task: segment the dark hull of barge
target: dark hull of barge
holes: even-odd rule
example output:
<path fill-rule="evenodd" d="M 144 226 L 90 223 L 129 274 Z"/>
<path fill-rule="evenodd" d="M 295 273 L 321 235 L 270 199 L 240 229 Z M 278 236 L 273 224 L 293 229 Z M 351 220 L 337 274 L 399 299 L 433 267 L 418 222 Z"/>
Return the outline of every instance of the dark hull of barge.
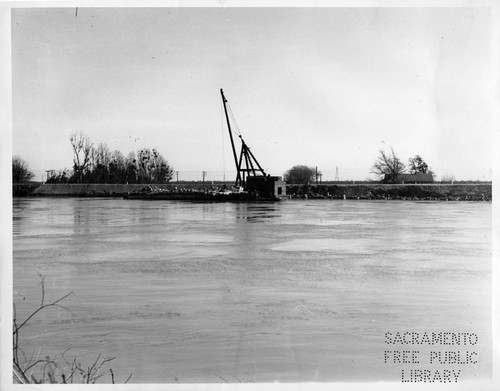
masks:
<path fill-rule="evenodd" d="M 273 202 L 280 201 L 280 198 L 276 197 L 260 197 L 253 193 L 232 193 L 228 194 L 220 193 L 185 192 L 160 192 L 158 193 L 147 193 L 143 194 L 139 193 L 134 193 L 125 195 L 125 199 L 134 200 L 170 200 L 181 201 L 204 202 Z"/>

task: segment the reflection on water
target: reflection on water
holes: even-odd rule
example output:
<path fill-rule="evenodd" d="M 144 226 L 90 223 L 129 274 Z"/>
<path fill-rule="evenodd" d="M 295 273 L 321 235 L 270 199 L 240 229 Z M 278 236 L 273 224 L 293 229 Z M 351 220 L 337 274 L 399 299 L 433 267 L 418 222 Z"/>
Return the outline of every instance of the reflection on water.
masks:
<path fill-rule="evenodd" d="M 383 364 L 384 333 L 393 330 L 436 331 L 467 331 L 479 333 L 484 349 L 479 365 L 463 369 L 463 377 L 483 376 L 490 371 L 489 335 L 491 203 L 437 203 L 315 200 L 304 201 L 290 200 L 277 203 L 197 203 L 85 198 L 49 199 L 14 199 L 14 299 L 21 319 L 39 302 L 38 272 L 46 276 L 46 292 L 53 299 L 73 290 L 75 294 L 65 303 L 72 311 L 52 311 L 39 317 L 26 331 L 27 350 L 54 357 L 71 347 L 83 362 L 92 362 L 98 353 L 117 357 L 112 368 L 125 377 L 132 371 L 134 382 L 221 382 L 223 378 L 233 382 L 379 380 L 399 381 L 400 369 Z"/>
<path fill-rule="evenodd" d="M 279 215 L 277 212 L 277 203 L 265 203 L 259 204 L 241 203 L 236 205 L 236 218 L 246 220 L 250 222 L 262 222 L 266 219 L 273 219 L 279 217 Z"/>

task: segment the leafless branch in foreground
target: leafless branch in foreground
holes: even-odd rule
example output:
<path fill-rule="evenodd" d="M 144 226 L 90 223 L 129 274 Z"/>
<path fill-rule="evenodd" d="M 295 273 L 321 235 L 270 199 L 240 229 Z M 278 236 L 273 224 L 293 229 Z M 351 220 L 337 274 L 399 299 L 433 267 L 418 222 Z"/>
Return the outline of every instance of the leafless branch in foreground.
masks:
<path fill-rule="evenodd" d="M 20 331 L 24 327 L 38 314 L 43 310 L 52 307 L 58 307 L 70 311 L 69 309 L 59 304 L 64 300 L 74 293 L 72 291 L 58 299 L 49 303 L 45 303 L 45 278 L 40 273 L 41 283 L 41 301 L 39 307 L 34 310 L 24 321 L 19 322 L 17 318 L 16 306 L 13 304 L 13 382 L 19 384 L 26 384 L 33 383 L 37 384 L 48 383 L 52 384 L 57 383 L 67 384 L 77 382 L 89 384 L 95 384 L 96 381 L 103 376 L 100 372 L 105 364 L 115 359 L 115 357 L 102 358 L 100 353 L 93 364 L 85 369 L 77 361 L 76 356 L 71 362 L 66 359 L 65 355 L 70 349 L 63 352 L 62 357 L 66 365 L 64 366 L 47 357 L 44 359 L 34 359 L 35 353 L 28 360 L 26 355 L 20 348 Z M 37 367 L 41 373 L 37 377 L 32 373 Z M 112 383 L 115 384 L 115 378 L 112 369 L 110 369 Z M 130 374 L 125 383 L 129 381 L 133 374 Z M 80 377 L 75 380 L 76 375 Z"/>

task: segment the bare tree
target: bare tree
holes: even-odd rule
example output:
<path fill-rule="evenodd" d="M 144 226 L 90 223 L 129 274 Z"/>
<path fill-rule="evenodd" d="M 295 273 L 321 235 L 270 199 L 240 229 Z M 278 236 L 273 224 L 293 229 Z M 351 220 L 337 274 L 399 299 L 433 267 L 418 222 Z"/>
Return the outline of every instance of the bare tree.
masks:
<path fill-rule="evenodd" d="M 12 179 L 13 183 L 18 183 L 27 182 L 31 180 L 35 176 L 33 172 L 29 168 L 28 164 L 25 160 L 18 156 L 14 156 L 12 159 Z"/>
<path fill-rule="evenodd" d="M 135 183 L 137 180 L 137 161 L 136 157 L 135 152 L 131 151 L 127 156 L 125 159 L 125 176 L 126 182 Z"/>
<path fill-rule="evenodd" d="M 49 172 L 46 180 L 46 183 L 68 183 L 69 180 L 71 176 L 70 171 L 70 170 L 65 168 L 64 170 L 56 171 Z"/>
<path fill-rule="evenodd" d="M 115 149 L 111 154 L 109 165 L 109 175 L 111 183 L 122 183 L 127 181 L 126 176 L 126 163 L 125 158 L 121 152 Z"/>
<path fill-rule="evenodd" d="M 96 166 L 100 165 L 107 166 L 108 166 L 111 160 L 112 156 L 112 154 L 108 147 L 106 143 L 99 143 L 96 149 L 95 148 L 94 157 Z"/>
<path fill-rule="evenodd" d="M 73 161 L 73 168 L 75 176 L 80 184 L 82 181 L 83 175 L 89 166 L 93 151 L 92 143 L 90 141 L 89 137 L 82 131 L 76 131 L 71 135 L 70 140 L 74 152 Z"/>
<path fill-rule="evenodd" d="M 415 174 L 421 173 L 424 174 L 428 173 L 433 175 L 432 171 L 428 165 L 422 158 L 420 155 L 415 155 L 414 157 L 409 159 L 409 169 L 410 173 Z"/>
<path fill-rule="evenodd" d="M 168 163 L 156 149 L 143 148 L 137 152 L 137 165 L 139 176 L 139 181 L 142 183 L 161 183 L 168 182 L 172 179 L 173 171 L 168 164 Z"/>
<path fill-rule="evenodd" d="M 406 169 L 405 165 L 397 156 L 392 147 L 389 155 L 383 150 L 379 150 L 379 155 L 377 159 L 372 168 L 371 172 L 379 177 L 379 179 L 388 182 L 395 182 L 398 175 L 404 173 Z"/>
<path fill-rule="evenodd" d="M 454 175 L 452 174 L 446 173 L 448 174 L 444 174 L 441 178 L 441 182 L 445 183 L 449 183 L 448 182 L 452 184 L 454 183 L 456 179 Z"/>
<path fill-rule="evenodd" d="M 109 168 L 112 157 L 112 155 L 106 143 L 99 143 L 97 148 L 92 148 L 92 163 L 90 177 L 90 181 L 97 183 L 108 183 L 109 177 Z"/>

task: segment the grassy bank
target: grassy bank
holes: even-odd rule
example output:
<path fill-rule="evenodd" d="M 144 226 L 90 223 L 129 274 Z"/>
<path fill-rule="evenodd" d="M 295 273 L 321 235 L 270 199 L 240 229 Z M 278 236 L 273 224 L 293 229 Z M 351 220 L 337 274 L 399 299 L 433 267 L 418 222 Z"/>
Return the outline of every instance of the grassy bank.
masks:
<path fill-rule="evenodd" d="M 424 185 L 410 184 L 388 184 L 366 183 L 364 184 L 327 184 L 306 186 L 302 185 L 287 185 L 287 194 L 292 198 L 356 199 L 384 199 L 391 200 L 395 199 L 436 200 L 457 200 L 480 201 L 492 201 L 492 183 L 456 184 L 428 184 Z M 140 184 L 45 184 L 41 185 L 20 187 L 22 191 L 17 194 L 14 190 L 14 195 L 88 197 L 120 197 L 128 193 L 138 191 L 148 185 Z M 172 190 L 177 187 L 181 188 L 200 189 L 211 187 L 211 185 L 204 185 L 199 182 L 186 182 L 178 184 L 151 185 L 154 187 Z"/>

